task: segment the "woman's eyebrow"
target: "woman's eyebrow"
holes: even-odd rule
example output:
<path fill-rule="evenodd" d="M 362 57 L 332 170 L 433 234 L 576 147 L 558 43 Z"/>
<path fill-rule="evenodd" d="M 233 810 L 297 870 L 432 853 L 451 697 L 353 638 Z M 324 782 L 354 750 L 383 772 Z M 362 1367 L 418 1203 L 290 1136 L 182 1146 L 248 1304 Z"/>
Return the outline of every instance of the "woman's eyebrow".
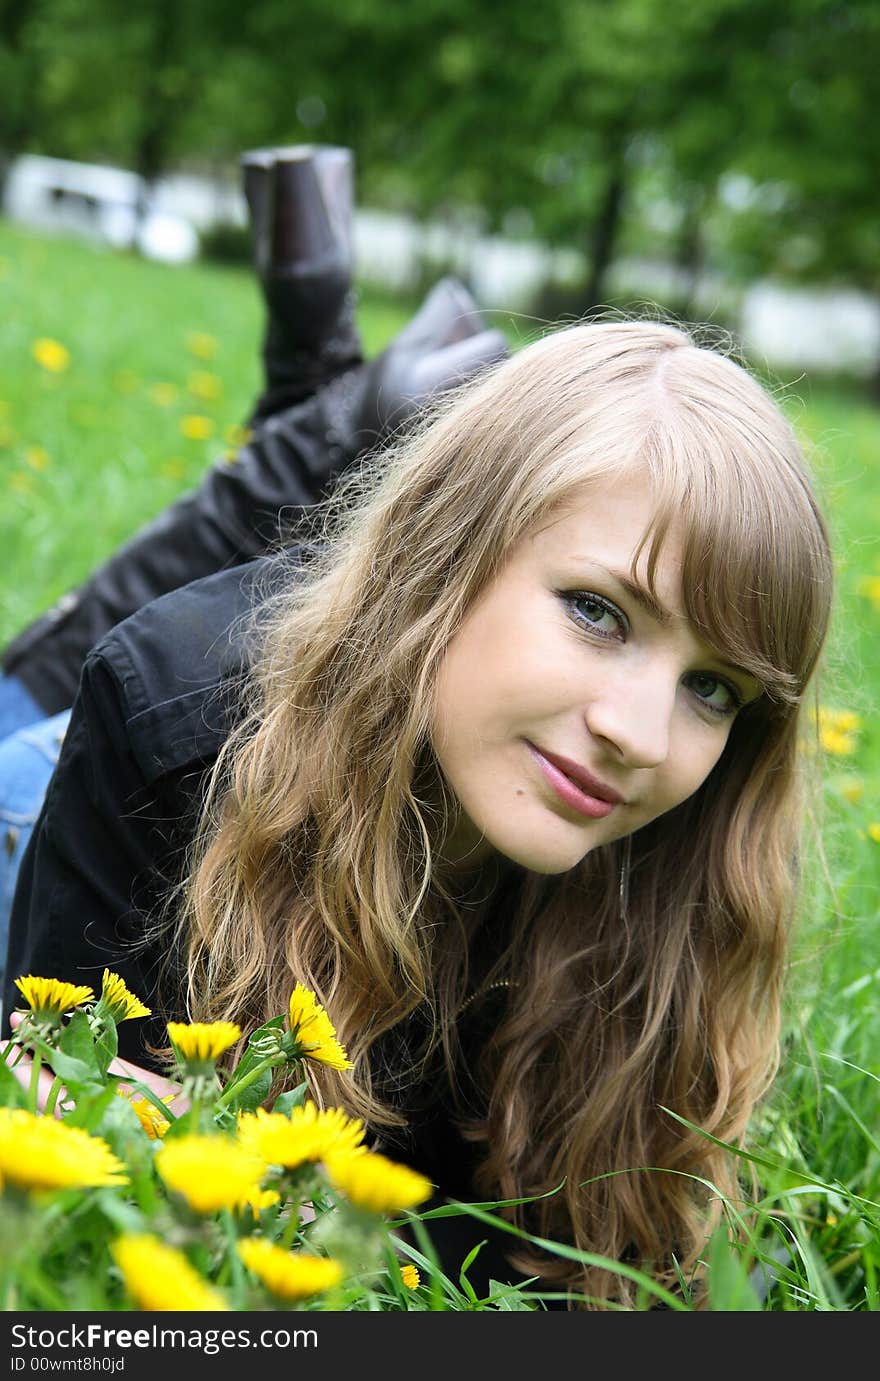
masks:
<path fill-rule="evenodd" d="M 639 606 L 643 608 L 654 621 L 664 628 L 671 626 L 676 620 L 676 616 L 666 609 L 646 587 L 632 579 L 627 573 L 618 571 L 591 560 L 589 564 L 594 565 L 606 575 L 615 581 Z"/>

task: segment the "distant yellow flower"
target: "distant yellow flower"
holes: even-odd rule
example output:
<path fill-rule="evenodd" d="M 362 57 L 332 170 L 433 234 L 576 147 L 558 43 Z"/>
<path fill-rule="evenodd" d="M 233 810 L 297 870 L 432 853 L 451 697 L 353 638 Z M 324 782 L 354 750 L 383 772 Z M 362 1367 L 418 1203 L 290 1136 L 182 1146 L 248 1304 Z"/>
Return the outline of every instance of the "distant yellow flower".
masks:
<path fill-rule="evenodd" d="M 420 1274 L 418 1269 L 412 1262 L 401 1266 L 401 1275 L 405 1286 L 413 1291 L 418 1288 L 421 1282 Z"/>
<path fill-rule="evenodd" d="M 244 1238 L 236 1243 L 239 1255 L 249 1269 L 278 1297 L 287 1300 L 297 1300 L 328 1290 L 340 1282 L 344 1275 L 342 1264 L 332 1259 L 309 1255 L 292 1253 L 264 1239 Z"/>
<path fill-rule="evenodd" d="M 255 1113 L 241 1113 L 238 1124 L 238 1138 L 240 1143 L 268 1163 L 291 1169 L 307 1162 L 319 1161 L 332 1151 L 354 1150 L 365 1138 L 363 1121 L 350 1119 L 340 1108 L 319 1110 L 313 1102 L 307 1101 L 302 1107 L 294 1108 L 289 1117 L 280 1113 L 270 1113 L 259 1107 Z"/>
<path fill-rule="evenodd" d="M 151 386 L 149 393 L 150 398 L 158 405 L 162 407 L 168 407 L 173 405 L 178 398 L 179 390 L 177 386 L 171 383 L 165 382 L 160 382 Z"/>
<path fill-rule="evenodd" d="M 880 609 L 880 577 L 867 577 L 859 583 L 859 592 L 869 598 L 876 608 Z"/>
<path fill-rule="evenodd" d="M 875 842 L 880 843 L 880 822 L 871 822 L 867 828 L 869 837 Z"/>
<path fill-rule="evenodd" d="M 855 778 L 844 780 L 839 787 L 840 795 L 846 800 L 852 804 L 859 804 L 863 798 L 864 794 L 864 786 L 863 782 Z"/>
<path fill-rule="evenodd" d="M 38 338 L 32 345 L 31 352 L 34 359 L 42 368 L 53 373 L 59 373 L 64 371 L 68 368 L 70 361 L 70 353 L 64 345 L 51 338 Z"/>
<path fill-rule="evenodd" d="M 16 439 L 15 431 L 4 422 L 0 420 L 0 447 L 6 448 L 12 446 Z"/>
<path fill-rule="evenodd" d="M 215 375 L 206 371 L 196 371 L 190 375 L 187 381 L 187 389 L 194 396 L 206 401 L 214 401 L 222 394 L 222 381 Z"/>
<path fill-rule="evenodd" d="M 160 470 L 161 475 L 166 478 L 177 479 L 182 478 L 186 470 L 186 463 L 182 458 L 174 457 L 162 463 Z"/>
<path fill-rule="evenodd" d="M 191 414 L 181 418 L 180 429 L 185 438 L 192 440 L 207 440 L 212 436 L 215 426 L 213 420 L 202 415 Z"/>
<path fill-rule="evenodd" d="M 128 1182 L 126 1167 L 114 1154 L 105 1141 L 54 1117 L 39 1116 L 21 1109 L 0 1108 L 0 1178 L 31 1190 L 47 1190 L 124 1184 Z"/>
<path fill-rule="evenodd" d="M 111 1244 L 110 1250 L 122 1273 L 126 1288 L 143 1311 L 227 1311 L 230 1307 L 221 1295 L 202 1278 L 182 1252 L 147 1234 L 126 1234 Z"/>
<path fill-rule="evenodd" d="M 224 440 L 231 446 L 237 448 L 245 445 L 252 439 L 253 433 L 251 429 L 239 424 L 231 424 L 224 429 Z"/>
<path fill-rule="evenodd" d="M 93 988 L 86 986 L 80 986 L 67 982 L 28 975 L 16 979 L 15 983 L 33 1012 L 39 1020 L 48 1020 L 56 1024 L 64 1013 L 94 998 Z"/>
<path fill-rule="evenodd" d="M 351 1153 L 338 1153 L 329 1155 L 324 1163 L 332 1185 L 358 1207 L 377 1213 L 395 1213 L 412 1207 L 430 1197 L 433 1187 L 428 1178 L 406 1166 L 394 1162 L 379 1154 L 362 1150 Z"/>
<path fill-rule="evenodd" d="M 835 727 L 820 727 L 819 734 L 820 744 L 826 752 L 835 756 L 851 756 L 856 752 L 857 742 L 854 734 L 843 732 Z"/>
<path fill-rule="evenodd" d="M 298 983 L 291 996 L 289 1004 L 289 1015 L 290 1029 L 301 1045 L 303 1055 L 339 1070 L 352 1068 L 353 1064 L 348 1060 L 345 1050 L 336 1038 L 336 1030 L 325 1010 L 317 1001 L 314 993 Z"/>
<path fill-rule="evenodd" d="M 151 1140 L 163 1139 L 171 1124 L 148 1099 L 142 1096 L 130 1098 L 126 1090 L 120 1087 L 117 1091 L 118 1095 L 130 1101 L 130 1105 L 136 1114 L 144 1131 Z M 167 1104 L 173 1101 L 175 1095 L 171 1094 L 161 1100 Z"/>
<path fill-rule="evenodd" d="M 33 469 L 39 471 L 45 470 L 49 462 L 49 456 L 47 451 L 42 446 L 32 446 L 26 448 L 24 452 L 24 461 Z"/>
<path fill-rule="evenodd" d="M 181 1194 L 196 1212 L 210 1213 L 222 1208 L 235 1208 L 256 1189 L 265 1170 L 265 1164 L 246 1149 L 225 1136 L 193 1134 L 166 1140 L 156 1156 L 156 1168 L 168 1188 Z"/>
<path fill-rule="evenodd" d="M 10 477 L 8 483 L 11 490 L 16 493 L 23 494 L 32 493 L 34 486 L 33 478 L 30 474 L 16 470 Z"/>
<path fill-rule="evenodd" d="M 170 1021 L 167 1025 L 168 1035 L 178 1055 L 186 1061 L 206 1063 L 212 1063 L 235 1044 L 241 1036 L 241 1029 L 236 1023 L 221 1021 L 210 1023 L 183 1023 Z"/>
<path fill-rule="evenodd" d="M 152 1012 L 129 989 L 121 977 L 105 968 L 102 980 L 102 993 L 96 1008 L 96 1013 L 102 1015 L 106 1012 L 117 1023 L 125 1020 L 149 1016 Z"/>
<path fill-rule="evenodd" d="M 832 728 L 842 733 L 858 733 L 862 726 L 861 717 L 855 712 L 851 710 L 837 710 L 826 707 L 819 707 L 819 726 Z"/>
<path fill-rule="evenodd" d="M 201 359 L 211 359 L 216 355 L 218 346 L 217 339 L 205 332 L 191 332 L 186 339 L 186 346 L 190 353 Z"/>

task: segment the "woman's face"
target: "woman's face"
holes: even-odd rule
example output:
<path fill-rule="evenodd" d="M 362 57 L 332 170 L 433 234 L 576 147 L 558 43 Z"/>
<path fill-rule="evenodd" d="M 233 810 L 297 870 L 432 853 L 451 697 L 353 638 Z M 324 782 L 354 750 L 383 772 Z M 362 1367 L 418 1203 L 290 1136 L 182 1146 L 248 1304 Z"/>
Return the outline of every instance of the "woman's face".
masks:
<path fill-rule="evenodd" d="M 680 583 L 681 534 L 672 528 L 664 544 L 655 582 L 661 611 L 650 612 L 620 580 L 628 581 L 632 555 L 654 512 L 648 477 L 637 475 L 596 483 L 516 547 L 503 570 L 482 595 L 447 648 L 439 673 L 431 746 L 460 807 L 459 815 L 441 851 L 450 864 L 466 866 L 498 853 L 534 872 L 553 875 L 570 869 L 592 849 L 638 829 L 688 798 L 703 782 L 723 751 L 738 703 L 757 697 L 761 687 L 752 677 L 720 660 L 685 621 Z M 647 551 L 639 558 L 638 579 L 644 586 Z M 573 781 L 579 770 L 593 780 Z"/>

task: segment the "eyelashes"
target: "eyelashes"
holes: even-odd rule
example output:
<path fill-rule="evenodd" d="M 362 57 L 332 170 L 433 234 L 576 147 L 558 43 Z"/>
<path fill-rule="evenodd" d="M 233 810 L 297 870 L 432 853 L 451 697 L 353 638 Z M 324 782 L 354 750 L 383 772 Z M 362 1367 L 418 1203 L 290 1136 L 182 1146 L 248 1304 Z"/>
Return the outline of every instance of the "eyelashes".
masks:
<path fill-rule="evenodd" d="M 558 594 L 573 621 L 592 636 L 611 641 L 624 642 L 631 627 L 623 612 L 609 600 L 595 593 L 583 591 L 567 592 L 561 590 Z M 744 705 L 743 697 L 735 685 L 715 673 L 693 673 L 690 681 L 707 683 L 724 689 L 728 693 L 730 703 L 723 706 L 713 704 L 703 695 L 694 691 L 699 704 L 711 714 L 720 718 L 730 718 Z M 622 631 L 619 636 L 602 629 L 598 624 L 606 617 L 613 619 Z M 599 617 L 596 623 L 583 612 L 584 606 L 598 612 Z"/>

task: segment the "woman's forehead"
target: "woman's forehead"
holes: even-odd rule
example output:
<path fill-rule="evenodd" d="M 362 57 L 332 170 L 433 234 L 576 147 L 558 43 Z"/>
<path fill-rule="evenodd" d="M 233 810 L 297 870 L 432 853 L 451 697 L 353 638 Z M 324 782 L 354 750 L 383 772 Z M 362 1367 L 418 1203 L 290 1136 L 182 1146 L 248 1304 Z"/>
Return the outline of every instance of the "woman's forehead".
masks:
<path fill-rule="evenodd" d="M 597 479 L 569 495 L 543 517 L 526 536 L 527 542 L 538 549 L 556 553 L 560 558 L 578 562 L 608 562 L 612 568 L 633 576 L 642 584 L 648 584 L 647 574 L 652 552 L 651 535 L 658 516 L 656 487 L 648 474 L 640 472 Z M 668 581 L 675 586 L 679 585 L 685 528 L 680 520 L 672 523 L 666 533 L 657 558 Z"/>

